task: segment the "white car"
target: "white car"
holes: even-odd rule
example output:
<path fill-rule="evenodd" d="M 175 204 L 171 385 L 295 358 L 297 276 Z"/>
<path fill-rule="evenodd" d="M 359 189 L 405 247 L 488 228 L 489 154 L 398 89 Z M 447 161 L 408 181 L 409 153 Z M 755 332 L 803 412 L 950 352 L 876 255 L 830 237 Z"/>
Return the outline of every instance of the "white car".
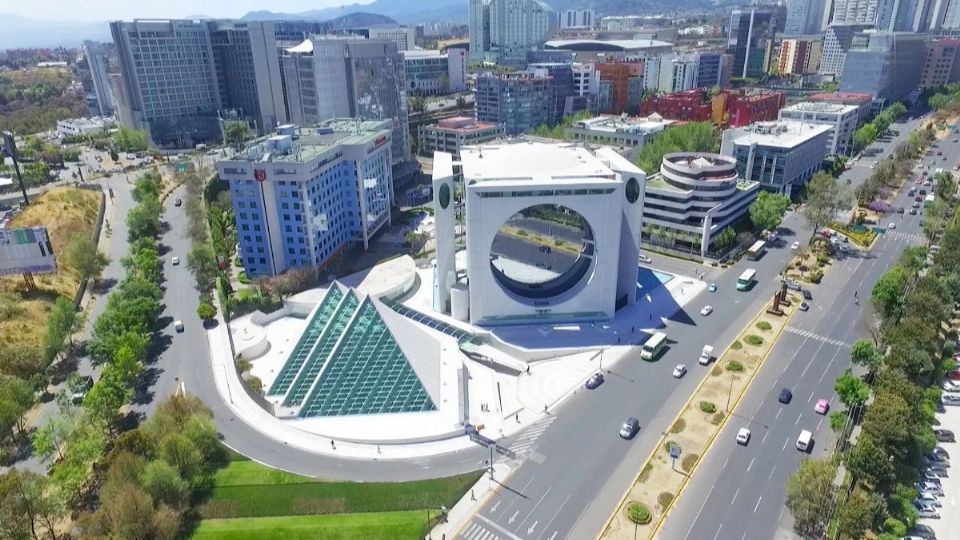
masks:
<path fill-rule="evenodd" d="M 960 382 L 948 380 L 942 383 L 941 387 L 943 391 L 948 392 L 960 392 Z"/>
<path fill-rule="evenodd" d="M 174 329 L 175 327 L 176 332 L 181 333 L 184 331 L 184 326 L 182 320 L 176 320 L 174 324 Z"/>
<path fill-rule="evenodd" d="M 743 445 L 747 445 L 749 441 L 751 434 L 750 429 L 746 428 L 740 428 L 737 434 L 736 439 L 736 443 Z"/>
<path fill-rule="evenodd" d="M 791 248 L 792 250 L 796 250 L 799 249 L 800 245 L 799 241 L 796 241 L 792 243 Z"/>
<path fill-rule="evenodd" d="M 180 264 L 180 259 L 177 257 L 175 256 L 171 258 L 171 264 L 175 266 Z"/>
<path fill-rule="evenodd" d="M 652 264 L 652 259 L 644 254 L 640 254 L 638 258 L 639 262 L 643 263 L 644 264 Z"/>
<path fill-rule="evenodd" d="M 888 225 L 888 229 L 891 230 L 897 229 L 896 228 L 896 224 L 894 222 L 890 222 Z"/>
<path fill-rule="evenodd" d="M 684 364 L 678 364 L 673 370 L 672 374 L 674 378 L 682 378 L 688 370 Z"/>
<path fill-rule="evenodd" d="M 707 316 L 711 314 L 713 310 L 712 306 L 707 305 L 702 308 L 700 312 L 700 315 L 705 316 Z"/>

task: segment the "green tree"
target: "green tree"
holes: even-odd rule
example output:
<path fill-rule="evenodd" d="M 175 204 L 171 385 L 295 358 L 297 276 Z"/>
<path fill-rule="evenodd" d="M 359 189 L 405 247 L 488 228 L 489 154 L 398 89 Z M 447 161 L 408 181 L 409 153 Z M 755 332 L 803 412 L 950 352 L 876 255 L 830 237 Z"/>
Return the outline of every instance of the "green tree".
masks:
<path fill-rule="evenodd" d="M 136 180 L 133 192 L 132 192 L 134 200 L 139 203 L 143 203 L 148 198 L 158 199 L 160 191 L 160 179 L 157 175 L 151 174 L 145 174 Z"/>
<path fill-rule="evenodd" d="M 834 490 L 833 481 L 836 471 L 835 466 L 826 460 L 819 460 L 803 459 L 797 471 L 789 476 L 786 487 L 786 498 L 785 505 L 790 510 L 794 520 L 794 527 L 797 532 L 804 535 L 818 536 L 823 530 L 825 525 L 823 508 L 827 506 L 832 499 Z"/>
<path fill-rule="evenodd" d="M 853 375 L 849 367 L 842 375 L 837 378 L 834 389 L 836 391 L 841 402 L 848 407 L 852 407 L 857 405 L 861 405 L 866 401 L 870 394 L 870 389 L 862 379 Z"/>
<path fill-rule="evenodd" d="M 416 95 L 409 98 L 409 106 L 412 111 L 417 114 L 423 113 L 426 109 L 426 99 L 422 96 Z"/>
<path fill-rule="evenodd" d="M 911 416 L 910 407 L 902 397 L 888 392 L 881 392 L 876 395 L 864 418 L 863 433 L 870 436 L 882 447 L 893 453 L 898 454 L 905 451 L 911 435 Z"/>
<path fill-rule="evenodd" d="M 858 153 L 868 146 L 877 138 L 878 134 L 876 126 L 872 123 L 867 123 L 855 131 L 853 140 L 854 144 L 854 152 Z"/>
<path fill-rule="evenodd" d="M 828 225 L 835 221 L 838 212 L 846 207 L 849 199 L 834 178 L 826 172 L 820 171 L 808 183 L 806 191 L 806 204 L 803 213 L 806 222 L 813 231 L 811 239 L 822 226 Z"/>
<path fill-rule="evenodd" d="M 133 392 L 120 371 L 112 366 L 107 366 L 103 371 L 101 377 L 91 389 L 84 399 L 83 406 L 91 418 L 105 425 L 112 426 L 116 418 L 120 408 L 132 398 Z"/>
<path fill-rule="evenodd" d="M 78 273 L 81 280 L 92 279 L 97 280 L 109 263 L 108 257 L 98 250 L 97 245 L 88 237 L 81 233 L 73 233 L 63 253 L 64 262 Z"/>
<path fill-rule="evenodd" d="M 886 453 L 870 436 L 861 436 L 854 447 L 847 456 L 846 460 L 847 468 L 854 476 L 857 481 L 865 482 L 875 490 L 886 490 L 894 477 L 894 471 Z"/>
<path fill-rule="evenodd" d="M 232 145 L 236 148 L 241 148 L 243 144 L 250 136 L 250 130 L 248 125 L 245 121 L 238 120 L 226 122 L 224 125 L 224 137 L 226 143 Z"/>
<path fill-rule="evenodd" d="M 936 174 L 934 192 L 937 198 L 946 201 L 951 201 L 956 197 L 958 185 L 952 173 L 945 172 L 937 175 Z"/>
<path fill-rule="evenodd" d="M 874 517 L 873 509 L 868 501 L 862 496 L 853 495 L 847 498 L 842 504 L 838 510 L 838 519 L 837 524 L 840 535 L 850 538 L 864 538 L 864 532 L 871 527 Z"/>
<path fill-rule="evenodd" d="M 708 122 L 695 122 L 661 131 L 645 144 L 638 155 L 636 163 L 641 169 L 650 174 L 660 170 L 662 159 L 665 154 L 682 151 L 689 152 L 716 152 L 719 147 L 719 136 L 712 124 Z"/>
<path fill-rule="evenodd" d="M 43 339 L 43 345 L 44 363 L 48 365 L 63 351 L 64 343 L 68 339 L 72 345 L 72 334 L 77 330 L 81 320 L 73 303 L 63 297 L 58 297 L 51 308 L 47 318 L 47 329 Z"/>
<path fill-rule="evenodd" d="M 127 213 L 128 238 L 131 243 L 140 238 L 147 237 L 157 238 L 161 232 L 161 227 L 160 216 L 162 212 L 159 202 L 154 199 L 146 199 L 145 201 L 132 209 Z"/>
<path fill-rule="evenodd" d="M 830 414 L 829 419 L 831 430 L 837 433 L 840 433 L 846 425 L 848 420 L 848 414 L 841 412 L 834 412 Z"/>
<path fill-rule="evenodd" d="M 0 346 L 0 374 L 15 376 L 28 380 L 32 377 L 40 373 L 45 367 L 41 353 L 40 348 L 35 346 L 20 345 L 18 346 Z"/>
<path fill-rule="evenodd" d="M 197 311 L 198 315 L 201 320 L 206 321 L 212 319 L 216 316 L 217 311 L 215 307 L 211 304 L 207 302 L 203 302 L 198 305 Z"/>
<path fill-rule="evenodd" d="M 884 319 L 889 319 L 900 307 L 902 299 L 902 292 L 906 283 L 907 275 L 903 267 L 895 266 L 881 276 L 874 286 L 872 293 L 872 302 Z"/>
<path fill-rule="evenodd" d="M 214 251 L 207 244 L 196 244 L 187 257 L 187 266 L 193 272 L 196 282 L 198 291 L 203 292 L 208 292 L 212 291 L 215 285 L 219 269 Z"/>
<path fill-rule="evenodd" d="M 950 101 L 950 99 L 946 94 L 938 93 L 928 98 L 928 103 L 929 107 L 938 111 L 944 109 Z"/>
<path fill-rule="evenodd" d="M 187 504 L 190 491 L 187 482 L 183 480 L 176 469 L 165 461 L 155 460 L 149 463 L 143 471 L 142 484 L 147 493 L 152 497 L 155 502 L 165 504 L 174 508 L 183 508 Z"/>
<path fill-rule="evenodd" d="M 50 418 L 45 424 L 41 426 L 34 432 L 32 441 L 34 452 L 43 460 L 47 460 L 54 456 L 61 461 L 64 457 L 63 450 L 76 424 L 76 420 L 74 416 L 56 416 Z"/>
<path fill-rule="evenodd" d="M 869 339 L 862 338 L 855 341 L 851 348 L 851 362 L 865 367 L 871 375 L 876 373 L 882 365 L 882 357 Z"/>
<path fill-rule="evenodd" d="M 24 434 L 24 417 L 26 413 L 33 405 L 35 401 L 33 390 L 30 384 L 26 381 L 17 377 L 3 375 L 0 379 L 0 431 L 3 435 L 0 439 L 4 438 L 10 432 L 13 427 L 17 428 L 18 433 Z"/>
<path fill-rule="evenodd" d="M 158 448 L 158 457 L 176 469 L 182 478 L 187 479 L 195 487 L 202 483 L 203 459 L 198 450 L 186 436 L 179 433 L 169 433 L 161 441 Z"/>
<path fill-rule="evenodd" d="M 718 249 L 725 249 L 732 245 L 736 242 L 736 234 L 732 227 L 728 226 L 720 232 L 714 240 L 714 243 Z"/>
<path fill-rule="evenodd" d="M 786 211 L 790 205 L 790 199 L 785 196 L 764 191 L 761 191 L 757 199 L 749 208 L 749 213 L 751 221 L 755 228 L 762 230 L 773 230 L 778 227 L 782 220 Z"/>
<path fill-rule="evenodd" d="M 12 468 L 0 475 L 0 538 L 41 540 L 47 538 L 58 539 L 58 524 L 65 513 L 63 505 L 53 498 L 46 477 L 37 474 Z"/>
<path fill-rule="evenodd" d="M 113 140 L 119 150 L 125 152 L 135 152 L 146 151 L 148 148 L 148 136 L 146 131 L 142 130 L 137 130 L 121 127 L 114 133 Z"/>
<path fill-rule="evenodd" d="M 463 95 L 458 95 L 456 98 L 456 106 L 457 110 L 461 110 L 465 108 L 467 104 L 466 99 Z"/>

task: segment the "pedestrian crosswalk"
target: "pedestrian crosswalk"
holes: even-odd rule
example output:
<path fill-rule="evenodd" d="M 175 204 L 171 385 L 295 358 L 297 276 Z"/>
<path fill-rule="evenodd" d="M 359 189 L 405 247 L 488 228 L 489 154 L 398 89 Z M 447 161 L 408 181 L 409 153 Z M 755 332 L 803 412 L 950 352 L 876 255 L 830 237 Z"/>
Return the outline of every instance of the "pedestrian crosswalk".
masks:
<path fill-rule="evenodd" d="M 459 534 L 458 538 L 466 540 L 501 540 L 504 538 L 482 525 L 475 520 L 469 523 Z"/>
<path fill-rule="evenodd" d="M 808 330 L 805 330 L 788 326 L 785 330 L 788 332 L 808 338 L 823 342 L 838 347 L 850 347 L 850 345 L 842 341 L 825 337 L 814 333 Z"/>
<path fill-rule="evenodd" d="M 529 454 L 530 450 L 542 433 L 556 420 L 556 416 L 551 415 L 538 420 L 522 431 L 520 435 L 510 444 L 508 448 L 517 455 L 517 460 L 522 460 L 522 458 Z"/>
<path fill-rule="evenodd" d="M 925 242 L 925 237 L 920 234 L 914 234 L 902 232 L 894 230 L 888 230 L 885 235 L 888 237 L 911 241 L 912 242 L 921 243 Z"/>

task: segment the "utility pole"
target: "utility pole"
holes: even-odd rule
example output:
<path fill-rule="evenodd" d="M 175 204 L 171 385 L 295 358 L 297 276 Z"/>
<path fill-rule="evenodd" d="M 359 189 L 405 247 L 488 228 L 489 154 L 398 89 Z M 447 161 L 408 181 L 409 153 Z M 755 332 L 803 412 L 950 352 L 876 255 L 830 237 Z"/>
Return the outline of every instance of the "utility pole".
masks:
<path fill-rule="evenodd" d="M 6 154 L 10 156 L 13 161 L 14 167 L 23 196 L 24 206 L 29 206 L 29 200 L 19 165 L 18 158 L 18 153 L 14 136 L 11 131 L 4 131 L 2 134 L 4 150 Z"/>

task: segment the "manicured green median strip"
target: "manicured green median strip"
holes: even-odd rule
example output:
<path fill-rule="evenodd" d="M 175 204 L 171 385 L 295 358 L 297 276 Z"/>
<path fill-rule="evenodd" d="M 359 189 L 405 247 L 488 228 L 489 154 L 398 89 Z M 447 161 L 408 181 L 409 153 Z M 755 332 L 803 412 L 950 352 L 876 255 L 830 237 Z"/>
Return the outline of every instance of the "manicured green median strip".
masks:
<path fill-rule="evenodd" d="M 375 538 L 379 540 L 414 540 L 422 536 L 425 530 L 426 514 L 424 510 L 409 511 L 347 514 L 228 519 L 214 519 L 202 521 L 190 538 L 194 540 L 260 540 L 265 539 L 312 540 L 321 538 L 325 540 L 365 540 Z"/>

